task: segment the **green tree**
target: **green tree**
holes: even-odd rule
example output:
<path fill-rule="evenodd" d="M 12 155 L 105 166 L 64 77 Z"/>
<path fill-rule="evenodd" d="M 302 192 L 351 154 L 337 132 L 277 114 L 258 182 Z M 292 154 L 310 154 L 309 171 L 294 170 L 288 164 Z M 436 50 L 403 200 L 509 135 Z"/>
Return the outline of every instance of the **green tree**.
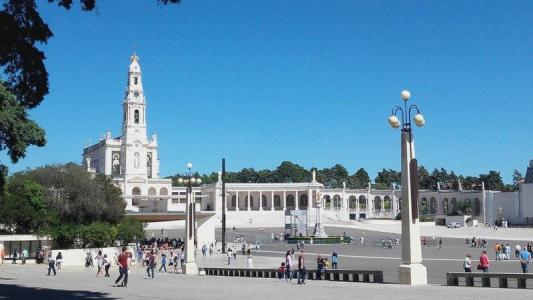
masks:
<path fill-rule="evenodd" d="M 284 161 L 272 172 L 271 176 L 273 182 L 281 183 L 294 182 L 303 182 L 311 180 L 311 173 L 305 169 L 301 166 L 288 161 Z"/>
<path fill-rule="evenodd" d="M 48 215 L 46 204 L 43 195 L 43 188 L 38 184 L 21 176 L 12 176 L 8 182 L 5 195 L 0 198 L 0 214 L 3 224 L 12 231 L 19 233 L 27 233 L 36 232 L 43 224 L 47 223 Z"/>
<path fill-rule="evenodd" d="M 44 190 L 44 198 L 49 208 L 53 209 L 58 212 L 60 219 L 64 222 L 83 224 L 87 224 L 96 221 L 102 221 L 114 224 L 118 222 L 124 214 L 125 206 L 121 190 L 113 184 L 109 178 L 103 175 L 98 175 L 94 176 L 88 172 L 81 166 L 71 163 L 63 165 L 57 165 L 41 167 L 34 170 L 22 172 L 21 174 L 33 180 L 43 186 Z"/>
<path fill-rule="evenodd" d="M 504 183 L 500 174 L 500 172 L 494 171 L 489 171 L 489 173 L 487 174 L 480 174 L 479 176 L 479 180 L 485 183 L 485 189 L 492 190 L 502 191 L 506 188 Z"/>
<path fill-rule="evenodd" d="M 516 191 L 517 190 L 519 189 L 519 184 L 523 182 L 524 181 L 524 177 L 521 172 L 520 172 L 516 169 L 513 170 L 512 183 L 512 190 Z"/>
<path fill-rule="evenodd" d="M 468 201 L 461 201 L 457 203 L 457 210 L 460 214 L 465 215 L 470 214 L 471 210 L 471 203 Z"/>
<path fill-rule="evenodd" d="M 116 227 L 116 239 L 120 241 L 122 245 L 126 245 L 131 242 L 135 242 L 135 241 L 144 238 L 144 229 L 146 225 L 143 223 L 130 217 L 124 217 L 121 221 Z"/>
<path fill-rule="evenodd" d="M 369 182 L 370 182 L 370 178 L 367 172 L 364 168 L 359 168 L 354 174 L 349 177 L 348 182 L 348 186 L 349 188 L 360 189 L 365 188 L 367 187 Z"/>
<path fill-rule="evenodd" d="M 374 187 L 377 189 L 390 189 L 393 185 L 398 188 L 401 182 L 401 173 L 392 169 L 382 169 L 382 171 L 378 172 L 378 173 L 374 181 L 375 182 Z"/>
<path fill-rule="evenodd" d="M 419 189 L 432 190 L 436 189 L 435 188 L 435 184 L 433 179 L 426 168 L 422 165 L 418 167 L 418 173 Z"/>

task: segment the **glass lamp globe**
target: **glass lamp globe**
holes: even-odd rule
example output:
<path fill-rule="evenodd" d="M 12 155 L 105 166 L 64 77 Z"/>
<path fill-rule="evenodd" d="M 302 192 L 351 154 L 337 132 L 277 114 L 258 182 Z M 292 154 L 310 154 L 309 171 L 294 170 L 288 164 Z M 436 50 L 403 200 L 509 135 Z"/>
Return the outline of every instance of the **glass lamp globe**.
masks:
<path fill-rule="evenodd" d="M 425 120 L 422 114 L 418 113 L 414 116 L 414 119 L 416 126 L 421 127 L 425 125 Z"/>
<path fill-rule="evenodd" d="M 184 181 L 183 178 L 178 178 L 178 182 L 179 184 L 183 184 Z"/>
<path fill-rule="evenodd" d="M 191 184 L 195 184 L 195 180 L 196 182 L 195 178 L 191 178 L 190 180 Z"/>
<path fill-rule="evenodd" d="M 201 184 L 202 181 L 201 178 L 197 178 L 196 181 L 197 184 Z"/>
<path fill-rule="evenodd" d="M 190 161 L 189 164 L 188 162 L 186 166 L 188 169 L 192 169 L 193 165 Z"/>
<path fill-rule="evenodd" d="M 407 101 L 411 96 L 410 92 L 408 90 L 404 90 L 401 92 L 401 96 L 402 100 Z"/>
<path fill-rule="evenodd" d="M 393 115 L 389 117 L 388 120 L 389 123 L 392 128 L 399 128 L 400 126 L 400 122 L 398 118 L 394 115 Z"/>

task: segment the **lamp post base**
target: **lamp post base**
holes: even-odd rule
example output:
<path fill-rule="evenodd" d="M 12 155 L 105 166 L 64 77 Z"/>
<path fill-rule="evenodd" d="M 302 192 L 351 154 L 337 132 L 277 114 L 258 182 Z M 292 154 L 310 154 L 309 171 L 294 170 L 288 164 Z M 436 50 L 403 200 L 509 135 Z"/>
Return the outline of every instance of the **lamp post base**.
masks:
<path fill-rule="evenodd" d="M 425 266 L 420 263 L 416 263 L 414 264 L 403 264 L 398 267 L 399 281 L 400 284 L 413 285 L 427 285 L 427 270 Z"/>
<path fill-rule="evenodd" d="M 182 273 L 186 275 L 198 275 L 198 268 L 195 262 L 186 262 L 182 267 Z"/>

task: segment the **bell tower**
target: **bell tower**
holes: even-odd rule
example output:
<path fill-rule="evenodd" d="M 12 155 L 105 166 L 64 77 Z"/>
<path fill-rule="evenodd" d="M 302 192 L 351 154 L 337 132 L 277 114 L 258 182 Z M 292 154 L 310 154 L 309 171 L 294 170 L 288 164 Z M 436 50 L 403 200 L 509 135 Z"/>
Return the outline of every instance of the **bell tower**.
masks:
<path fill-rule="evenodd" d="M 122 136 L 126 144 L 132 144 L 135 142 L 143 144 L 147 144 L 146 123 L 146 104 L 143 89 L 141 71 L 139 63 L 139 58 L 135 53 L 130 57 L 131 61 L 129 66 L 127 86 L 123 103 L 123 109 Z"/>

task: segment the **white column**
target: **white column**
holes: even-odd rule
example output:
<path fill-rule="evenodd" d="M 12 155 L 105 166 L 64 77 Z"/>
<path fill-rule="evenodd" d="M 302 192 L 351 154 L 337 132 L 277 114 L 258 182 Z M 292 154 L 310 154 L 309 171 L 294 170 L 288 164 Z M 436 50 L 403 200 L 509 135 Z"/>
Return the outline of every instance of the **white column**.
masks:
<path fill-rule="evenodd" d="M 236 191 L 236 211 L 240 211 L 239 204 L 239 191 Z"/>
<path fill-rule="evenodd" d="M 247 202 L 246 200 L 247 210 L 250 211 L 251 211 L 251 207 L 252 205 L 250 197 L 250 191 L 248 191 L 247 194 Z"/>
<path fill-rule="evenodd" d="M 282 196 L 283 194 L 283 200 L 282 198 L 281 204 L 282 210 L 285 210 L 286 208 L 286 192 L 284 189 Z"/>
<path fill-rule="evenodd" d="M 274 191 L 271 191 L 271 211 L 274 211 L 275 210 L 274 199 Z"/>
<path fill-rule="evenodd" d="M 186 222 L 185 239 L 185 263 L 182 268 L 183 273 L 189 275 L 198 275 L 198 270 L 197 266 L 195 262 L 195 254 L 194 256 L 195 249 L 194 245 L 195 233 L 195 214 L 193 208 L 195 204 L 194 194 L 192 193 L 191 189 L 187 188 Z"/>
<path fill-rule="evenodd" d="M 259 210 L 262 211 L 263 211 L 262 198 L 262 191 L 259 191 Z"/>
<path fill-rule="evenodd" d="M 298 191 L 295 191 L 295 210 L 299 210 L 299 204 Z"/>

